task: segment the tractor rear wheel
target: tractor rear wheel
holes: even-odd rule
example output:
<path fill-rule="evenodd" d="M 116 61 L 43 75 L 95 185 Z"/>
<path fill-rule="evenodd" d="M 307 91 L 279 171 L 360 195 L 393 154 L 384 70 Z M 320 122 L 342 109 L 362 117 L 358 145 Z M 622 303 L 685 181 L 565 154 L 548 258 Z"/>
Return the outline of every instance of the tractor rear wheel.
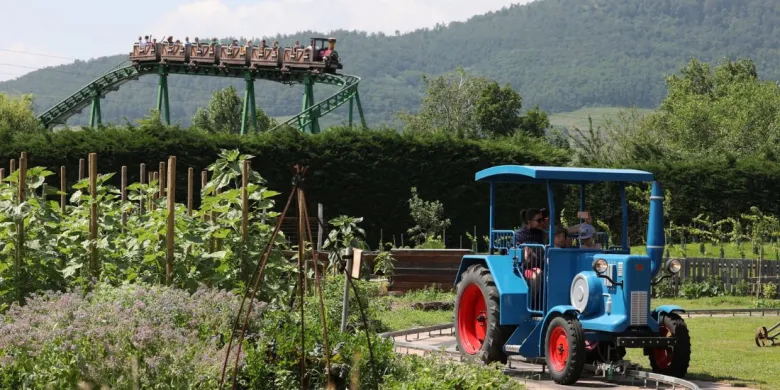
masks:
<path fill-rule="evenodd" d="M 647 349 L 646 353 L 649 355 L 650 364 L 654 372 L 675 377 L 682 378 L 687 374 L 687 370 L 689 366 L 691 351 L 689 331 L 683 319 L 677 314 L 671 313 L 662 315 L 659 321 L 659 330 L 662 336 L 671 337 L 675 338 L 675 346 L 668 348 L 657 348 Z"/>
<path fill-rule="evenodd" d="M 553 318 L 547 328 L 545 340 L 545 358 L 552 378 L 557 384 L 570 385 L 576 382 L 581 376 L 586 358 L 585 339 L 583 330 L 579 321 L 570 314 Z"/>
<path fill-rule="evenodd" d="M 457 292 L 455 308 L 455 328 L 457 344 L 460 353 L 468 359 L 477 359 L 486 363 L 497 361 L 505 363 L 507 358 L 503 350 L 503 346 L 511 335 L 512 327 L 500 326 L 499 321 L 500 306 L 499 301 L 499 294 L 490 271 L 482 264 L 472 265 L 461 275 L 461 279 L 457 286 Z"/>

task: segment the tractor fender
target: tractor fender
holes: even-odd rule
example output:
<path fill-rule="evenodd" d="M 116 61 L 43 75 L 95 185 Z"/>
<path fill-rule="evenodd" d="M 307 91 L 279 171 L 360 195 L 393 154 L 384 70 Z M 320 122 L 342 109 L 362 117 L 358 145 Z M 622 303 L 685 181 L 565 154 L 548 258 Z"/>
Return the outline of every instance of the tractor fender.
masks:
<path fill-rule="evenodd" d="M 505 255 L 467 255 L 462 258 L 454 283 L 456 286 L 460 282 L 462 273 L 475 264 L 481 264 L 486 267 L 490 271 L 499 294 L 500 308 L 499 325 L 516 325 L 531 316 L 527 309 L 527 297 L 528 287 L 524 279 L 515 272 L 512 257 Z"/>
<path fill-rule="evenodd" d="M 657 307 L 653 312 L 653 318 L 657 320 L 658 319 L 660 314 L 667 314 L 671 313 L 680 312 L 684 313 L 685 311 L 682 307 L 675 305 L 664 305 Z"/>
<path fill-rule="evenodd" d="M 549 323 L 555 316 L 562 315 L 569 313 L 574 314 L 576 318 L 579 314 L 579 311 L 574 307 L 570 305 L 558 305 L 548 310 L 547 314 L 545 314 L 542 325 L 542 332 L 546 332 L 546 328 Z"/>

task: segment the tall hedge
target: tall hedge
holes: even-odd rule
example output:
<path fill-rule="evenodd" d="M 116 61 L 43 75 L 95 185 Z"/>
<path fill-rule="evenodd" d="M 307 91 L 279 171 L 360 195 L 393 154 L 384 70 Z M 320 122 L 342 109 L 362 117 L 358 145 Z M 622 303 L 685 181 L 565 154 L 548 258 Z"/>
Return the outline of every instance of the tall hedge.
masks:
<path fill-rule="evenodd" d="M 269 181 L 270 187 L 282 193 L 278 202 L 282 208 L 291 187 L 291 166 L 297 163 L 310 166 L 307 184 L 310 213 L 316 213 L 315 203 L 323 203 L 327 218 L 343 214 L 364 217 L 370 246 L 376 246 L 381 232 L 387 242 L 395 235 L 400 244 L 400 235 L 413 226 L 407 202 L 411 195 L 410 188 L 416 186 L 423 200 L 441 200 L 452 225 L 447 232 L 448 245 L 459 246 L 459 236 L 471 233 L 476 225 L 478 235 L 485 235 L 488 222 L 488 185 L 474 182 L 475 171 L 499 164 L 562 165 L 568 159 L 561 151 L 531 140 L 527 144 L 492 141 L 466 141 L 444 136 L 410 136 L 387 130 L 368 130 L 332 129 L 317 135 L 286 131 L 240 137 L 226 134 L 215 135 L 173 127 L 143 126 L 129 129 L 111 128 L 25 135 L 0 146 L 0 159 L 18 158 L 20 151 L 28 151 L 29 165 L 42 165 L 56 171 L 61 164 L 67 167 L 69 185 L 76 181 L 79 158 L 86 158 L 90 152 L 98 153 L 98 172 L 119 172 L 122 165 L 128 165 L 129 182 L 138 181 L 139 163 L 147 163 L 147 170 L 153 170 L 171 154 L 177 157 L 177 198 L 185 200 L 187 167 L 194 167 L 199 185 L 199 172 L 215 160 L 221 149 L 237 149 L 256 156 L 252 166 Z M 499 226 L 518 226 L 520 208 L 545 206 L 543 188 L 509 186 L 499 191 Z M 58 185 L 58 179 L 52 176 L 51 185 Z"/>

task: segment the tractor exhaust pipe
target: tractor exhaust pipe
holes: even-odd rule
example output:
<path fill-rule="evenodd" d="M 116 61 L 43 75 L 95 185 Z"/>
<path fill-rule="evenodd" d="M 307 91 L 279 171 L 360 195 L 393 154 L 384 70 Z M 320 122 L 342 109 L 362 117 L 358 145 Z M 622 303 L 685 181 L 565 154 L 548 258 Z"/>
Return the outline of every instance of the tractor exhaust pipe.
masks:
<path fill-rule="evenodd" d="M 657 181 L 653 181 L 651 187 L 648 227 L 647 236 L 647 253 L 650 258 L 650 266 L 651 280 L 656 275 L 663 266 L 662 261 L 663 253 L 665 245 L 664 222 L 664 211 L 663 207 L 664 195 L 661 185 Z"/>

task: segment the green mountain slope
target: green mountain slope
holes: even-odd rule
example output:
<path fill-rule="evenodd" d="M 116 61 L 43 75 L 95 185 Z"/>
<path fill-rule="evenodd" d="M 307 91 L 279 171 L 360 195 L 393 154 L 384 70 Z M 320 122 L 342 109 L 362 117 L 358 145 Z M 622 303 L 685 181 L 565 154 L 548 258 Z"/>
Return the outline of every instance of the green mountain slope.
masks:
<path fill-rule="evenodd" d="M 693 56 L 711 62 L 726 57 L 751 57 L 757 62 L 762 78 L 779 79 L 780 36 L 773 31 L 780 25 L 780 2 L 768 0 L 538 0 L 527 5 L 510 7 L 459 22 L 392 36 L 351 31 L 335 31 L 325 34 L 310 32 L 268 38 L 287 43 L 314 35 L 334 36 L 338 38 L 337 48 L 345 62 L 344 72 L 362 77 L 361 97 L 371 125 L 390 120 L 396 111 L 418 107 L 421 95 L 419 81 L 422 74 L 437 74 L 462 66 L 471 72 L 512 84 L 522 94 L 526 107 L 536 104 L 551 112 L 571 111 L 587 106 L 622 106 L 655 107 L 665 94 L 664 76 L 675 72 Z M 19 79 L 0 83 L 0 91 L 33 93 L 37 95 L 36 111 L 41 112 L 92 79 L 126 59 L 126 53 L 34 72 Z M 170 78 L 172 118 L 187 125 L 197 107 L 206 103 L 212 90 L 234 83 L 241 90 L 241 82 L 214 78 L 174 77 Z M 116 121 L 123 116 L 137 119 L 153 106 L 156 95 L 156 76 L 147 76 L 108 96 L 103 104 L 103 120 Z M 292 115 L 300 109 L 302 88 L 257 82 L 258 103 L 272 116 Z M 86 123 L 88 113 L 86 109 L 73 123 Z M 314 94 L 323 97 L 332 90 L 317 87 Z M 117 48 L 117 52 L 129 52 L 129 48 Z"/>

